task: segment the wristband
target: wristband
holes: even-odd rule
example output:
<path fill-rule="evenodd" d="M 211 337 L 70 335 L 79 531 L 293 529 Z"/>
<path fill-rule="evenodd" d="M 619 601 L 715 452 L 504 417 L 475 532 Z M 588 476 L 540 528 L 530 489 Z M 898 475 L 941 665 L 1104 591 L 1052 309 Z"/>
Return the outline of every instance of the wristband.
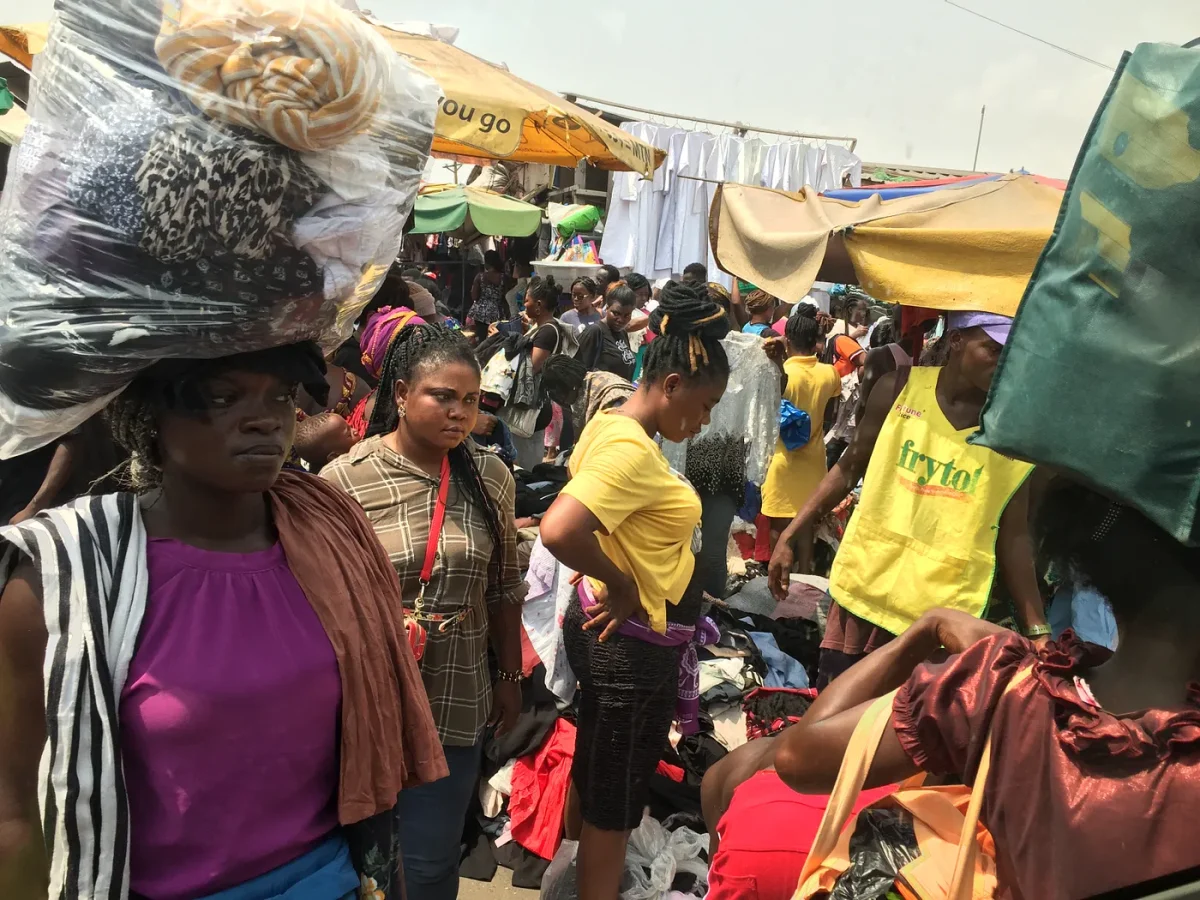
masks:
<path fill-rule="evenodd" d="M 1025 629 L 1025 636 L 1031 639 L 1052 635 L 1052 628 L 1047 624 L 1030 626 Z"/>
<path fill-rule="evenodd" d="M 501 669 L 498 672 L 498 680 L 502 682 L 519 683 L 523 680 L 523 674 L 521 670 L 507 671 Z"/>

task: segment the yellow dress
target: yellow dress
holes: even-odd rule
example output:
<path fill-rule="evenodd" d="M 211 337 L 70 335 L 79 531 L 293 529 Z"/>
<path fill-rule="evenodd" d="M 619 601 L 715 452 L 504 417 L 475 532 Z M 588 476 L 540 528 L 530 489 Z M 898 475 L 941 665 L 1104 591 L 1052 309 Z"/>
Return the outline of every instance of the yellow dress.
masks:
<path fill-rule="evenodd" d="M 813 424 L 809 442 L 801 449 L 788 451 L 781 439 L 777 439 L 776 449 L 762 491 L 762 514 L 771 518 L 793 518 L 814 492 L 827 471 L 823 429 L 824 414 L 830 400 L 840 395 L 841 381 L 833 366 L 818 363 L 815 356 L 793 356 L 784 362 L 784 371 L 788 379 L 784 397 L 799 409 L 808 413 Z"/>

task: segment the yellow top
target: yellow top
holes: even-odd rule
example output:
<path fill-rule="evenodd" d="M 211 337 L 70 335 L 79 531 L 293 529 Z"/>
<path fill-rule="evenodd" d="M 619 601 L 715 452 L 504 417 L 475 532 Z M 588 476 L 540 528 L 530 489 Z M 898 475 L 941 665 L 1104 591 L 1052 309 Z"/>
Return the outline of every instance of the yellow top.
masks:
<path fill-rule="evenodd" d="M 603 551 L 621 571 L 631 576 L 637 583 L 642 604 L 653 630 L 666 633 L 666 602 L 677 604 L 682 598 L 695 568 L 691 546 L 692 536 L 701 515 L 701 503 L 695 491 L 671 470 L 659 448 L 636 420 L 612 410 L 596 415 L 583 430 L 569 464 L 571 479 L 561 491 L 588 507 L 609 533 L 596 533 Z"/>
<path fill-rule="evenodd" d="M 793 451 L 787 450 L 781 438 L 777 440 L 776 449 L 763 486 L 761 511 L 764 516 L 775 518 L 793 518 L 816 489 L 826 473 L 826 455 L 823 430 L 823 419 L 827 403 L 841 393 L 841 381 L 835 369 L 829 365 L 818 363 L 815 356 L 793 356 L 784 362 L 784 371 L 788 378 L 784 397 L 799 409 L 808 413 L 812 423 L 811 438 L 805 446 Z"/>
<path fill-rule="evenodd" d="M 996 543 L 1002 512 L 1034 467 L 966 442 L 975 427 L 955 431 L 937 403 L 936 386 L 940 368 L 916 367 L 885 421 L 868 466 L 861 497 L 836 558 L 830 580 L 830 595 L 846 610 L 894 634 L 902 633 L 927 609 L 945 606 L 979 616 L 985 611 L 994 577 Z"/>

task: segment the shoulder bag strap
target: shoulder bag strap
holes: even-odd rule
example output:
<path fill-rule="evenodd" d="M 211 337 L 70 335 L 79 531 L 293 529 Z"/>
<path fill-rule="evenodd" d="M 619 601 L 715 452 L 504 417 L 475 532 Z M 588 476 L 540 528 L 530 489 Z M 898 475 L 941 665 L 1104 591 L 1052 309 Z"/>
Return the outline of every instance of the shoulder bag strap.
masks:
<path fill-rule="evenodd" d="M 420 575 L 420 587 L 414 610 L 420 612 L 426 587 L 430 582 L 444 521 L 450 480 L 449 462 L 447 457 L 442 462 L 437 500 L 431 522 L 430 531 L 424 562 Z"/>
<path fill-rule="evenodd" d="M 857 724 L 850 739 L 832 792 L 815 839 L 807 857 L 799 882 L 802 886 L 816 872 L 833 850 L 862 790 L 880 742 L 889 723 L 895 690 L 871 703 Z"/>
<path fill-rule="evenodd" d="M 955 868 L 947 896 L 948 900 L 971 900 L 973 889 L 973 876 L 977 850 L 976 831 L 980 817 L 986 782 L 990 772 L 993 743 L 995 717 L 999 707 L 999 702 L 992 717 L 987 738 L 975 776 L 971 796 L 960 837 Z M 1033 668 L 1030 664 L 1012 678 L 1002 694 L 1001 699 L 1031 676 Z"/>

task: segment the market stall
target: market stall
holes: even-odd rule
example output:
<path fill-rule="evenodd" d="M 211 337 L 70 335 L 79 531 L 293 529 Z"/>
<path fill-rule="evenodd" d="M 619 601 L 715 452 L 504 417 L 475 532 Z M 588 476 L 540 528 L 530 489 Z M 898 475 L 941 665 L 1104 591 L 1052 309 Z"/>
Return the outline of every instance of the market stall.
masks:
<path fill-rule="evenodd" d="M 720 187 L 710 210 L 710 230 L 714 254 L 721 268 L 788 301 L 805 297 L 816 280 L 859 284 L 875 298 L 891 303 L 944 310 L 977 309 L 1013 316 L 1038 257 L 1052 233 L 1063 195 L 1061 188 L 1031 176 L 1014 174 L 886 199 L 873 192 L 866 199 L 845 200 L 808 191 L 786 192 L 729 184 Z"/>

